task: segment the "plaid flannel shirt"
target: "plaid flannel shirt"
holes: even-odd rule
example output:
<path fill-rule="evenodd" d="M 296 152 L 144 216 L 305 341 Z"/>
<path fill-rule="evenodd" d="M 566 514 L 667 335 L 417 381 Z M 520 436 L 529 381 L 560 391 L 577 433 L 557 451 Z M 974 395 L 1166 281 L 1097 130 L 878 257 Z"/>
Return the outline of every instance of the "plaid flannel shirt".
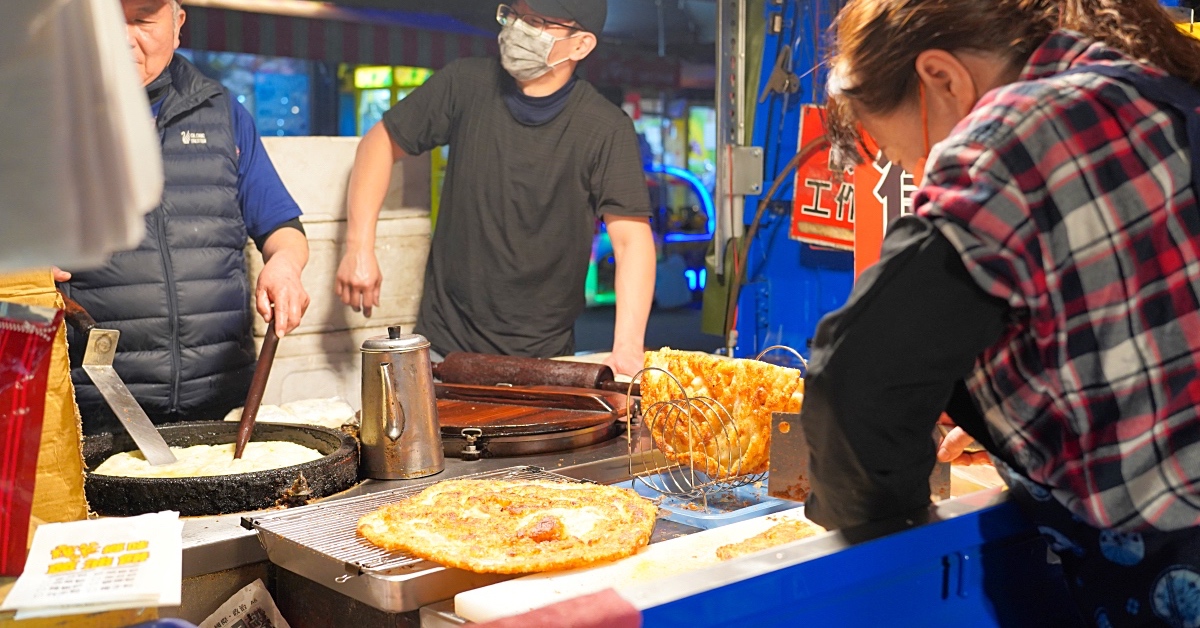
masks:
<path fill-rule="evenodd" d="M 913 203 L 958 250 L 972 278 L 988 293 L 1009 302 L 1014 316 L 1003 338 L 981 356 L 967 384 L 1001 451 L 1026 475 L 1083 520 L 1098 528 L 1175 530 L 1200 524 L 1200 218 L 1184 119 L 1141 96 L 1130 84 L 1091 73 L 1062 74 L 1069 69 L 1092 65 L 1121 65 L 1154 77 L 1162 72 L 1070 31 L 1052 34 L 1032 55 L 1019 81 L 988 93 L 948 139 L 934 148 L 925 180 Z"/>

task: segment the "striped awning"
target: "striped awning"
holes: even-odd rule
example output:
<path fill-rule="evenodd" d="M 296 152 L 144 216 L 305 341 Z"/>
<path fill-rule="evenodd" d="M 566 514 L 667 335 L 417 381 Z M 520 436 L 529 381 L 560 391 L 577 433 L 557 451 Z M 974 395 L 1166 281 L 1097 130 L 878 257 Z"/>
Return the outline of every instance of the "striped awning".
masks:
<path fill-rule="evenodd" d="M 672 57 L 660 57 L 638 50 L 623 50 L 602 42 L 577 69 L 577 73 L 594 85 L 610 85 L 666 89 L 676 88 L 680 86 L 681 66 L 679 59 Z"/>
<path fill-rule="evenodd" d="M 185 4 L 187 19 L 181 33 L 181 47 L 200 50 L 245 53 L 324 61 L 336 64 L 406 65 L 438 69 L 456 58 L 494 54 L 497 46 L 494 35 L 408 25 L 389 21 L 316 18 L 269 14 L 189 5 Z"/>
<path fill-rule="evenodd" d="M 444 16 L 381 10 L 344 8 L 327 3 L 290 0 L 182 0 L 188 17 L 181 33 L 181 46 L 196 50 L 246 53 L 324 61 L 335 64 L 403 65 L 437 69 L 460 57 L 496 55 L 498 51 L 495 35 Z M 591 84 L 668 89 L 680 87 L 680 62 L 676 57 L 659 57 L 648 52 L 602 44 L 578 70 Z"/>

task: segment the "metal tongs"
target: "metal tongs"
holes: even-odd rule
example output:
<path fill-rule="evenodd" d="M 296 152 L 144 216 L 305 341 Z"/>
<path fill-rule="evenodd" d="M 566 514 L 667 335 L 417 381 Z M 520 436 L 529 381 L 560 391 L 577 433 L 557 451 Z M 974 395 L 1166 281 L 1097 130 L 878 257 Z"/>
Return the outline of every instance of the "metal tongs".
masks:
<path fill-rule="evenodd" d="M 130 435 L 147 461 L 155 466 L 173 463 L 177 460 L 160 433 L 132 395 L 112 365 L 120 332 L 116 330 L 98 328 L 96 322 L 80 304 L 63 294 L 66 321 L 87 341 L 82 363 L 83 370 L 87 373 L 121 424 Z"/>

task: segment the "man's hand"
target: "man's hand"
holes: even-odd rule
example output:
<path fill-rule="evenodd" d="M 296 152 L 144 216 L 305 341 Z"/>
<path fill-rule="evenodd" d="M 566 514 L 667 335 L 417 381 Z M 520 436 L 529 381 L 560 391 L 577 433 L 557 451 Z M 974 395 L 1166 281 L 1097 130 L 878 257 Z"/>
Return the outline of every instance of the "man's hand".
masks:
<path fill-rule="evenodd" d="M 602 362 L 613 370 L 614 374 L 634 375 L 644 367 L 644 349 L 637 347 L 630 347 L 621 349 L 615 348 L 611 354 Z"/>
<path fill-rule="evenodd" d="M 964 451 L 975 443 L 974 439 L 961 428 L 954 425 L 944 413 L 939 420 L 939 426 L 943 428 L 945 434 L 937 452 L 937 459 L 941 462 L 950 462 L 957 465 L 991 464 L 991 459 L 986 451 Z M 954 426 L 947 430 L 950 426 Z"/>
<path fill-rule="evenodd" d="M 346 234 L 347 250 L 339 265 L 336 277 L 336 291 L 341 301 L 370 318 L 373 307 L 379 305 L 382 276 L 375 253 L 376 228 L 382 204 L 390 185 L 393 164 L 406 154 L 390 137 L 382 122 L 377 122 L 363 137 L 358 145 L 347 191 L 347 229 Z"/>
<path fill-rule="evenodd" d="M 56 267 L 51 267 L 53 279 L 56 282 L 62 283 L 70 280 L 73 275 L 69 272 Z"/>
<path fill-rule="evenodd" d="M 336 277 L 336 292 L 341 300 L 357 312 L 361 310 L 366 318 L 372 315 L 372 308 L 379 305 L 382 277 L 373 248 L 350 246 L 339 265 Z"/>
<path fill-rule="evenodd" d="M 282 337 L 297 327 L 311 300 L 301 282 L 301 274 L 308 258 L 308 248 L 307 239 L 299 230 L 286 227 L 277 230 L 268 237 L 263 247 L 264 266 L 259 275 L 255 294 L 256 308 L 265 321 L 275 320 L 276 335 Z"/>

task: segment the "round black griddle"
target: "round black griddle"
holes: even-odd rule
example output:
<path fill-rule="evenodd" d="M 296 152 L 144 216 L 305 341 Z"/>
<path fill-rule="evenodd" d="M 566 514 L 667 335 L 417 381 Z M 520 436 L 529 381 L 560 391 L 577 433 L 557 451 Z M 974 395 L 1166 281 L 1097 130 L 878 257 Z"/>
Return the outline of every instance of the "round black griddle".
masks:
<path fill-rule="evenodd" d="M 620 420 L 625 410 L 624 395 L 594 390 L 547 386 L 515 387 L 438 384 L 436 388 L 438 399 L 438 414 L 445 455 L 467 459 L 527 455 L 572 449 L 608 440 L 620 433 Z"/>
<path fill-rule="evenodd" d="M 354 438 L 341 432 L 319 427 L 262 423 L 256 425 L 251 441 L 286 441 L 312 448 L 324 454 L 322 458 L 299 465 L 264 471 L 231 475 L 183 478 L 136 478 L 98 475 L 89 472 L 112 455 L 137 449 L 128 433 L 107 433 L 84 436 L 83 451 L 86 465 L 85 492 L 90 508 L 102 516 L 128 516 L 174 509 L 184 516 L 204 516 L 266 509 L 281 504 L 296 505 L 307 500 L 326 496 L 350 488 L 358 479 L 358 443 Z M 159 431 L 170 446 L 179 447 L 235 443 L 239 424 L 222 421 L 202 421 L 158 426 Z"/>

